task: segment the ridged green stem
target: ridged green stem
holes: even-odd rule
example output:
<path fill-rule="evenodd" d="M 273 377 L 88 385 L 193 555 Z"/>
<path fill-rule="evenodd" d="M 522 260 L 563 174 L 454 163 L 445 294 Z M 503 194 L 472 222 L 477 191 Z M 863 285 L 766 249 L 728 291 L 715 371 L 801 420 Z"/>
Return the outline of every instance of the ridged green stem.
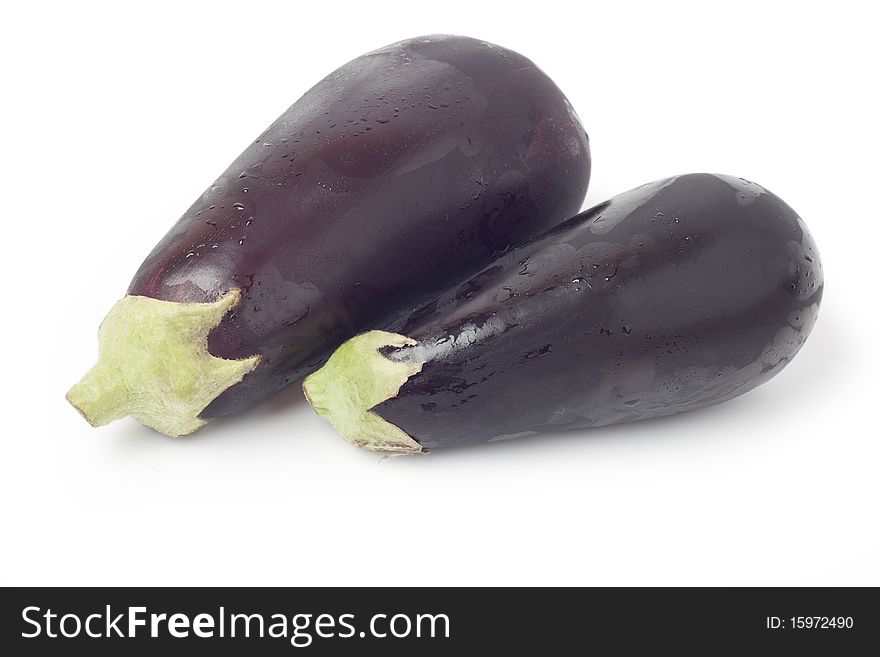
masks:
<path fill-rule="evenodd" d="M 404 335 L 378 331 L 371 331 L 352 338 L 337 349 L 323 367 L 305 379 L 303 388 L 309 402 L 317 413 L 328 420 L 347 441 L 359 447 L 375 451 L 410 454 L 422 452 L 422 446 L 404 431 L 370 411 L 378 404 L 397 395 L 400 388 L 409 378 L 421 370 L 422 364 L 398 362 L 384 357 L 378 350 L 385 347 L 399 347 L 416 343 Z"/>

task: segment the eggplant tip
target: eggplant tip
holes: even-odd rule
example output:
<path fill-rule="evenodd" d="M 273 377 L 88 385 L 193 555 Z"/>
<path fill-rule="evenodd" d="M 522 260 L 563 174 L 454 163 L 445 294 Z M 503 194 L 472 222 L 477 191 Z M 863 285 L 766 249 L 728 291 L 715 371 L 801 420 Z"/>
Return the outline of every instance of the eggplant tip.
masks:
<path fill-rule="evenodd" d="M 75 385 L 65 396 L 65 398 L 81 416 L 84 419 L 92 426 L 95 427 L 99 426 L 89 416 L 84 408 L 84 405 L 80 399 L 77 391 L 78 385 Z"/>
<path fill-rule="evenodd" d="M 99 328 L 99 358 L 95 366 L 67 393 L 66 398 L 92 426 L 101 426 L 126 416 L 133 416 L 145 425 L 169 436 L 177 437 L 193 433 L 207 422 L 197 416 L 205 407 L 225 390 L 239 382 L 260 363 L 260 355 L 238 360 L 217 358 L 208 352 L 207 336 L 227 312 L 239 302 L 240 291 L 232 290 L 213 303 L 180 303 L 129 295 L 115 304 Z"/>
<path fill-rule="evenodd" d="M 382 402 L 395 396 L 406 381 L 421 370 L 422 363 L 396 362 L 384 357 L 379 350 L 385 347 L 399 347 L 416 343 L 404 335 L 375 330 L 351 338 L 337 349 L 323 367 L 306 378 L 303 383 L 303 391 L 312 408 L 321 416 L 328 420 L 347 442 L 364 449 L 391 454 L 414 454 L 426 452 L 417 441 L 400 428 L 382 418 L 371 410 Z"/>

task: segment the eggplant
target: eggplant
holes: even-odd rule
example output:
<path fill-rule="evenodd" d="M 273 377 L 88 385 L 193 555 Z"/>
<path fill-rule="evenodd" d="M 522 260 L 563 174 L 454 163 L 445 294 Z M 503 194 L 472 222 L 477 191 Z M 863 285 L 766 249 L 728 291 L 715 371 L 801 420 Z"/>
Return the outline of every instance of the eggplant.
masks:
<path fill-rule="evenodd" d="M 191 433 L 210 419 L 245 409 L 316 369 L 339 344 L 361 331 L 390 324 L 442 291 L 466 272 L 474 273 L 502 251 L 555 225 L 581 208 L 590 175 L 589 140 L 569 103 L 554 83 L 533 62 L 510 50 L 471 38 L 441 35 L 402 41 L 353 59 L 313 87 L 251 144 L 187 211 L 142 263 L 122 300 L 112 309 L 99 330 L 99 362 L 68 394 L 68 398 L 94 426 L 128 415 L 171 436 Z"/>
<path fill-rule="evenodd" d="M 823 291 L 822 266 L 813 240 L 800 217 L 781 199 L 752 181 L 723 175 L 693 174 L 665 179 L 631 190 L 576 216 L 546 234 L 508 252 L 401 321 L 395 331 L 371 330 L 344 343 L 323 367 L 303 382 L 308 401 L 350 442 L 370 449 L 407 453 L 553 431 L 603 426 L 690 411 L 733 398 L 772 378 L 795 356 L 814 325 Z"/>

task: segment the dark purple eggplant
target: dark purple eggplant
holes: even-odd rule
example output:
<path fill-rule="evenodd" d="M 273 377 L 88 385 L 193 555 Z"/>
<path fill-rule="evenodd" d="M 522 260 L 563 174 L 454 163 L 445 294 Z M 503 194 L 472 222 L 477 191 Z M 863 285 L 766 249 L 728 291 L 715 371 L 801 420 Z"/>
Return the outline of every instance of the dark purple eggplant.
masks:
<path fill-rule="evenodd" d="M 361 331 L 390 323 L 445 289 L 464 272 L 473 272 L 510 247 L 555 225 L 581 208 L 590 171 L 589 141 L 569 103 L 555 84 L 528 59 L 505 48 L 465 37 L 434 36 L 399 42 L 353 60 L 321 81 L 272 124 L 185 213 L 139 268 L 124 299 L 113 309 L 99 330 L 100 362 L 67 397 L 96 426 L 129 414 L 165 434 L 180 435 L 194 431 L 208 419 L 247 408 L 317 368 L 339 343 Z"/>
<path fill-rule="evenodd" d="M 778 197 L 753 182 L 726 176 L 695 174 L 666 179 L 626 192 L 573 218 L 548 233 L 497 258 L 493 263 L 404 319 L 393 332 L 371 331 L 347 341 L 303 386 L 315 410 L 329 419 L 348 441 L 370 449 L 409 452 L 488 441 L 541 432 L 602 426 L 689 411 L 738 396 L 775 376 L 795 356 L 814 325 L 823 290 L 822 268 L 815 245 L 800 217 Z"/>

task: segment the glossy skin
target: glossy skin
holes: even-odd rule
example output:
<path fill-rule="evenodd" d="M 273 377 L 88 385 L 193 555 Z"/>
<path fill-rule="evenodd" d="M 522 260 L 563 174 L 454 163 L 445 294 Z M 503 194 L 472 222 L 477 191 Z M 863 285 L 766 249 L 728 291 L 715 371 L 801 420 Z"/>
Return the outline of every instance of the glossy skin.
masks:
<path fill-rule="evenodd" d="M 395 397 L 377 406 L 373 412 L 399 427 L 427 449 L 513 437 L 520 434 L 607 425 L 689 411 L 743 394 L 778 373 L 798 351 L 814 324 L 824 285 L 817 250 L 803 222 L 782 200 L 755 184 L 734 177 L 694 174 L 660 181 L 632 190 L 575 217 L 547 235 L 501 256 L 489 267 L 406 319 L 395 331 L 418 340 L 418 345 L 383 352 L 394 360 L 426 360 L 421 371 L 406 382 Z"/>
<path fill-rule="evenodd" d="M 316 369 L 336 345 L 362 330 L 385 325 L 397 312 L 409 312 L 465 273 L 478 270 L 497 253 L 556 224 L 581 208 L 589 177 L 590 161 L 587 135 L 558 87 L 532 63 L 513 51 L 465 37 L 435 36 L 396 43 L 353 60 L 317 84 L 265 131 L 192 206 L 146 259 L 129 287 L 129 294 L 174 301 L 211 302 L 233 287 L 242 290 L 242 301 L 209 336 L 210 353 L 231 360 L 261 354 L 260 366 L 210 404 L 200 417 L 211 418 L 245 408 Z"/>

